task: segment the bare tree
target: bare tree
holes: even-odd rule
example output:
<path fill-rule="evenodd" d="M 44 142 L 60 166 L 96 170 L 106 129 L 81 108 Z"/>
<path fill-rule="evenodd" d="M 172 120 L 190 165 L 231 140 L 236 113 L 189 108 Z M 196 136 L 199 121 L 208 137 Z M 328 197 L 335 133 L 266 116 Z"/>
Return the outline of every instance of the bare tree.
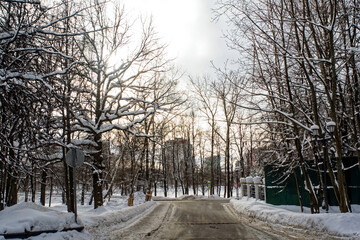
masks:
<path fill-rule="evenodd" d="M 283 157 L 295 157 L 297 161 L 287 160 L 286 164 L 293 169 L 300 167 L 305 180 L 306 188 L 309 194 L 313 212 L 318 212 L 321 194 L 315 192 L 313 184 L 307 173 L 309 163 L 304 159 L 314 157 L 314 145 L 308 140 L 308 136 L 311 131 L 309 126 L 315 124 L 321 127 L 322 133 L 326 133 L 326 121 L 332 120 L 336 126 L 334 136 L 336 155 L 336 163 L 334 168 L 331 163 L 331 159 L 327 159 L 327 166 L 341 212 L 351 211 L 346 185 L 343 165 L 343 156 L 359 155 L 357 148 L 359 140 L 359 129 L 357 117 L 353 114 L 359 100 L 351 89 L 358 85 L 358 73 L 353 64 L 357 61 L 353 51 L 349 51 L 349 47 L 358 45 L 353 41 L 357 34 L 358 20 L 356 16 L 357 12 L 352 2 L 344 1 L 327 1 L 309 0 L 301 2 L 278 0 L 270 0 L 260 1 L 255 4 L 246 1 L 240 2 L 229 0 L 218 1 L 219 5 L 218 14 L 226 17 L 233 23 L 234 29 L 227 37 L 229 41 L 229 45 L 251 59 L 250 63 L 251 69 L 246 69 L 252 80 L 252 85 L 242 86 L 243 89 L 252 89 L 251 94 L 256 97 L 241 107 L 264 113 L 262 117 L 257 120 L 259 124 L 267 124 L 274 146 L 278 146 L 277 155 Z M 318 169 L 320 164 L 315 153 L 315 161 Z M 288 149 L 296 149 L 296 153 L 292 150 L 287 154 Z M 322 185 L 320 171 L 317 171 Z M 326 147 L 322 151 L 329 151 Z"/>
<path fill-rule="evenodd" d="M 224 119 L 226 127 L 225 134 L 223 138 L 225 145 L 225 163 L 227 175 L 227 197 L 230 198 L 231 194 L 232 184 L 230 170 L 230 157 L 231 135 L 231 125 L 233 124 L 236 114 L 239 102 L 241 97 L 241 93 L 240 88 L 237 87 L 241 81 L 241 77 L 231 70 L 228 74 L 226 71 L 222 71 L 218 68 L 219 77 L 218 81 L 212 83 L 212 87 L 217 96 L 221 102 Z"/>
<path fill-rule="evenodd" d="M 21 182 L 19 176 L 24 175 L 24 188 L 27 192 L 29 181 L 32 189 L 32 201 L 35 201 L 35 195 L 37 172 L 42 172 L 42 188 L 41 201 L 44 205 L 46 180 L 50 167 L 61 159 L 61 156 L 49 154 L 51 149 L 57 144 L 57 121 L 53 113 L 60 108 L 57 92 L 62 83 L 59 79 L 70 71 L 77 64 L 73 62 L 64 67 L 60 64 L 66 59 L 73 59 L 61 49 L 56 48 L 60 43 L 63 36 L 77 36 L 79 32 L 63 32 L 62 27 L 65 21 L 77 15 L 79 11 L 60 17 L 56 16 L 64 5 L 60 4 L 52 8 L 46 8 L 37 1 L 20 2 L 16 1 L 0 2 L 1 22 L 0 26 L 1 36 L 1 52 L 0 65 L 1 77 L 0 82 L 1 136 L 0 185 L 0 209 L 17 203 L 18 186 Z"/>
<path fill-rule="evenodd" d="M 212 90 L 207 83 L 208 82 L 207 77 L 203 77 L 203 81 L 198 80 L 190 79 L 193 87 L 194 87 L 194 92 L 196 96 L 200 103 L 199 109 L 205 116 L 207 121 L 211 128 L 211 152 L 210 175 L 211 173 L 210 180 L 211 181 L 210 194 L 213 195 L 214 193 L 214 185 L 215 181 L 214 172 L 214 154 L 215 148 L 216 120 L 218 109 L 219 99 L 214 96 Z"/>
<path fill-rule="evenodd" d="M 156 99 L 145 99 L 154 88 L 153 80 L 155 74 L 165 71 L 166 62 L 162 58 L 165 49 L 163 45 L 159 45 L 151 21 L 142 23 L 143 31 L 139 39 L 130 32 L 131 27 L 126 21 L 124 9 L 110 3 L 104 4 L 94 1 L 94 7 L 90 8 L 83 22 L 83 28 L 85 32 L 92 31 L 91 33 L 86 33 L 78 45 L 87 70 L 86 93 L 84 97 L 87 101 L 83 106 L 83 110 L 76 115 L 77 123 L 76 130 L 86 132 L 85 140 L 90 140 L 93 146 L 92 154 L 94 208 L 102 206 L 103 200 L 102 192 L 103 178 L 102 134 L 114 130 L 126 131 L 137 136 L 146 136 L 146 133 L 142 133 L 137 129 L 137 125 L 156 112 L 160 107 Z M 124 51 L 130 54 L 123 56 Z M 139 44 L 134 44 L 137 40 Z"/>

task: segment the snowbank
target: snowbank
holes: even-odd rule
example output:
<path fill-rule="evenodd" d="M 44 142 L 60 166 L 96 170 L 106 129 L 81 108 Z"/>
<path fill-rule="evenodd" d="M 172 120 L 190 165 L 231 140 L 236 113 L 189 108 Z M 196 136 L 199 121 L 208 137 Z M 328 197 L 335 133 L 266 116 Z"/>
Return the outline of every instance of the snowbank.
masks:
<path fill-rule="evenodd" d="M 93 206 L 78 206 L 78 220 L 79 224 L 75 223 L 75 219 L 74 214 L 66 211 L 66 205 L 61 204 L 60 198 L 54 203 L 52 208 L 45 207 L 34 203 L 21 203 L 7 208 L 0 213 L 0 240 L 5 239 L 1 235 L 16 233 L 44 231 L 51 231 L 55 230 L 60 231 L 55 233 L 45 233 L 31 238 L 32 240 L 43 239 L 54 239 L 58 240 L 67 239 L 81 239 L 85 240 L 96 239 L 104 239 L 110 232 L 109 230 L 125 227 L 145 215 L 155 207 L 157 203 L 153 201 L 145 202 L 145 195 L 141 192 L 135 192 L 134 206 L 130 207 L 127 206 L 127 197 L 117 196 L 112 197 L 110 202 L 105 202 L 103 206 L 93 210 Z M 59 232 L 62 230 L 81 226 L 82 224 L 86 229 L 82 232 L 73 231 Z"/>
<path fill-rule="evenodd" d="M 153 208 L 156 204 L 156 202 L 152 201 L 151 201 L 135 206 L 129 207 L 118 210 L 106 210 L 100 214 L 81 213 L 80 216 L 86 228 L 87 227 L 97 227 L 106 225 L 107 226 L 117 224 L 119 224 L 123 222 L 127 222 L 135 217 L 139 215 L 141 215 L 146 211 Z"/>
<path fill-rule="evenodd" d="M 265 222 L 290 226 L 298 228 L 310 229 L 322 231 L 331 234 L 354 238 L 360 238 L 360 219 L 359 206 L 354 206 L 354 213 L 335 213 L 336 209 L 334 206 L 331 213 L 310 214 L 308 209 L 306 209 L 305 213 L 301 213 L 298 206 L 276 206 L 267 204 L 263 201 L 257 201 L 252 198 L 247 198 L 245 197 L 239 200 L 232 199 L 230 202 L 236 211 L 242 214 L 259 219 Z"/>
<path fill-rule="evenodd" d="M 68 228 L 79 227 L 80 225 L 76 224 L 74 220 L 74 214 L 65 212 L 61 212 L 32 203 L 29 202 L 27 203 L 24 202 L 7 208 L 0 212 L 0 234 L 20 233 L 24 233 L 26 231 L 39 231 L 58 230 L 62 230 Z"/>

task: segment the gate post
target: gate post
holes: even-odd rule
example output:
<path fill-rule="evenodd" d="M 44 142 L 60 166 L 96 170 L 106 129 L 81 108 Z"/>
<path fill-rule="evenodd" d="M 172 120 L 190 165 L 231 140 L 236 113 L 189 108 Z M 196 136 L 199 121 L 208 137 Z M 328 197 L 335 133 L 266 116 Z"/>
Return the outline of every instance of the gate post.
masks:
<path fill-rule="evenodd" d="M 254 177 L 255 193 L 255 197 L 257 201 L 259 198 L 259 194 L 260 196 L 259 191 L 259 187 L 261 183 L 261 177 L 258 176 Z"/>
<path fill-rule="evenodd" d="M 253 184 L 253 180 L 252 176 L 248 176 L 247 178 L 246 176 L 247 191 L 247 196 L 248 198 L 251 197 L 251 185 Z"/>

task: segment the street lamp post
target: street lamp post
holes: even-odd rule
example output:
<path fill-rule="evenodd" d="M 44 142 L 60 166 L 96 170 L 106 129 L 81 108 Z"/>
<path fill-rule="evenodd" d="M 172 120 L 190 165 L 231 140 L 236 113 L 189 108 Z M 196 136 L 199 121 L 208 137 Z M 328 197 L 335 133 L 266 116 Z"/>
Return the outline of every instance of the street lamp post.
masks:
<path fill-rule="evenodd" d="M 332 138 L 326 138 L 326 130 L 322 135 L 322 139 L 317 139 L 320 135 L 320 130 L 319 126 L 315 125 L 314 125 L 312 126 L 311 127 L 312 133 L 315 138 L 316 141 L 321 141 L 323 146 L 324 155 L 323 162 L 323 169 L 324 173 L 323 178 L 324 184 L 323 182 L 324 187 L 323 192 L 324 202 L 326 213 L 328 213 L 328 203 L 327 184 L 327 160 L 328 156 L 327 143 L 328 140 Z M 326 123 L 328 132 L 332 135 L 334 133 L 335 127 L 335 122 L 331 121 Z"/>

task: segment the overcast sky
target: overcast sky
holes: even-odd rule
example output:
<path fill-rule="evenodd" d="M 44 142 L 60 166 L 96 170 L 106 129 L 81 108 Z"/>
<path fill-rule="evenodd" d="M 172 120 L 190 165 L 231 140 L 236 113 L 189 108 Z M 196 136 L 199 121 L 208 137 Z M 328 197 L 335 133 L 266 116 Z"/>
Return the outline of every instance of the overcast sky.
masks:
<path fill-rule="evenodd" d="M 157 30 L 164 41 L 168 46 L 168 51 L 171 57 L 177 57 L 176 63 L 181 67 L 181 69 L 194 76 L 201 76 L 205 73 L 211 74 L 210 61 L 214 61 L 217 66 L 222 66 L 226 59 L 235 56 L 226 47 L 225 41 L 222 37 L 222 33 L 226 30 L 226 24 L 213 22 L 211 21 L 213 17 L 212 9 L 214 0 L 126 0 L 125 5 L 131 14 L 144 14 L 148 16 L 152 15 Z"/>

